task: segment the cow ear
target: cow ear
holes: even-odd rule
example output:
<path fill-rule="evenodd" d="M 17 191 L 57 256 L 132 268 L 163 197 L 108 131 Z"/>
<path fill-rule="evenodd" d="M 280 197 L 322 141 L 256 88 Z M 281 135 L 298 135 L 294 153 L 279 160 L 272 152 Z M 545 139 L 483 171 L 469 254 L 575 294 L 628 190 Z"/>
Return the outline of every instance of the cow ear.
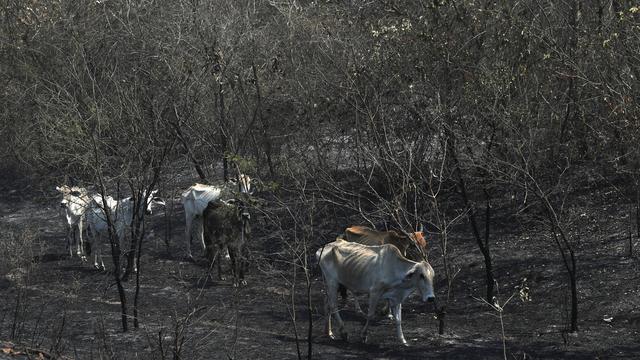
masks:
<path fill-rule="evenodd" d="M 410 279 L 416 272 L 415 270 L 412 270 L 408 272 L 405 277 L 406 280 Z"/>

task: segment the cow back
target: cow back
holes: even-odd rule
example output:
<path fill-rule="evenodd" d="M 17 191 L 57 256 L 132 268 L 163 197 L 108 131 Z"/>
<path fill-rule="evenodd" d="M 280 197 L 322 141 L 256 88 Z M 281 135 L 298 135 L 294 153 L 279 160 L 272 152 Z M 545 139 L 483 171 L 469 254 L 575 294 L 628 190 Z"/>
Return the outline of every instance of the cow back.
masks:
<path fill-rule="evenodd" d="M 392 245 L 399 249 L 402 254 L 406 254 L 407 249 L 412 241 L 392 230 L 388 231 L 379 231 L 363 226 L 353 226 L 346 229 L 344 237 L 347 241 L 359 243 L 364 245 L 373 246 L 388 244 Z"/>
<path fill-rule="evenodd" d="M 325 278 L 343 285 L 352 291 L 361 292 L 368 292 L 373 286 L 380 287 L 391 286 L 395 283 L 402 280 L 402 277 L 396 278 L 398 267 L 408 265 L 402 263 L 407 262 L 396 247 L 389 244 L 377 246 L 368 246 L 348 241 L 338 240 L 325 246 L 322 250 L 316 253 L 320 256 L 319 263 Z"/>
<path fill-rule="evenodd" d="M 345 240 L 362 244 L 371 246 L 380 245 L 387 243 L 386 238 L 388 233 L 379 231 L 363 226 L 353 226 L 346 229 L 344 236 Z"/>

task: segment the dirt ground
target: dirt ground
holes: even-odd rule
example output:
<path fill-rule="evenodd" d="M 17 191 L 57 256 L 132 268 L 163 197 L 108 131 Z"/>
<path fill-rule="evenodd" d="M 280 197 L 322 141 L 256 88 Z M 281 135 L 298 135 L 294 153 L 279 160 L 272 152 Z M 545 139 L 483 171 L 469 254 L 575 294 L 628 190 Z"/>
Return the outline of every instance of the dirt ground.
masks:
<path fill-rule="evenodd" d="M 92 269 L 90 264 L 68 256 L 65 249 L 65 230 L 56 193 L 4 187 L 0 193 L 0 241 L 5 251 L 5 266 L 0 268 L 0 339 L 72 358 L 150 358 L 213 359 L 288 359 L 297 357 L 296 332 L 299 339 L 300 352 L 306 357 L 308 322 L 304 273 L 291 274 L 287 245 L 271 236 L 265 223 L 256 215 L 251 247 L 253 263 L 248 275 L 248 286 L 238 289 L 232 287 L 230 282 L 209 278 L 204 260 L 193 263 L 182 259 L 183 214 L 177 198 L 168 202 L 172 226 L 168 229 L 165 215 L 162 211 L 152 216 L 141 262 L 140 328 L 121 332 L 120 306 L 111 273 Z M 575 221 L 571 226 L 571 236 L 578 240 L 577 250 L 579 273 L 579 333 L 566 334 L 570 298 L 567 287 L 567 276 L 556 248 L 541 224 L 524 233 L 511 230 L 517 227 L 496 215 L 492 248 L 501 304 L 517 291 L 516 286 L 526 280 L 531 300 L 523 301 L 517 293 L 504 308 L 502 315 L 507 359 L 640 359 L 640 259 L 628 256 L 627 222 L 632 205 L 600 195 L 585 194 L 585 206 L 573 209 Z M 333 340 L 323 335 L 323 284 L 317 269 L 312 273 L 311 288 L 312 352 L 315 359 L 503 359 L 503 339 L 499 314 L 480 300 L 484 289 L 483 262 L 465 224 L 461 224 L 451 231 L 450 254 L 457 272 L 448 306 L 445 335 L 438 335 L 433 309 L 421 303 L 414 294 L 403 306 L 403 330 L 411 346 L 407 348 L 398 345 L 392 323 L 382 316 L 370 329 L 368 345 L 361 343 L 357 335 L 365 319 L 355 312 L 351 303 L 345 303 L 343 313 L 350 336 L 349 341 Z M 436 273 L 436 293 L 442 305 L 446 296 L 446 283 L 442 274 L 441 252 L 436 244 L 431 244 L 430 258 Z M 342 230 L 334 225 L 318 232 L 317 244 L 330 241 Z M 34 235 L 28 249 L 15 244 L 20 238 L 28 239 L 30 234 Z M 126 284 L 128 301 L 133 301 L 134 280 Z M 196 255 L 203 256 L 195 243 Z M 107 256 L 104 263 L 114 267 Z"/>

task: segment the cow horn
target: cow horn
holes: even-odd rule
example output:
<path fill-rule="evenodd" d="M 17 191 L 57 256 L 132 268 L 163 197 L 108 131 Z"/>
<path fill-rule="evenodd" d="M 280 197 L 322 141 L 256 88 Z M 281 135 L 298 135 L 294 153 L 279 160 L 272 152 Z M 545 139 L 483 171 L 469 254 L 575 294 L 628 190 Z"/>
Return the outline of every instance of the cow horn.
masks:
<path fill-rule="evenodd" d="M 409 239 L 424 261 L 427 261 L 426 256 L 412 235 L 401 229 L 400 230 L 404 236 L 405 236 Z"/>

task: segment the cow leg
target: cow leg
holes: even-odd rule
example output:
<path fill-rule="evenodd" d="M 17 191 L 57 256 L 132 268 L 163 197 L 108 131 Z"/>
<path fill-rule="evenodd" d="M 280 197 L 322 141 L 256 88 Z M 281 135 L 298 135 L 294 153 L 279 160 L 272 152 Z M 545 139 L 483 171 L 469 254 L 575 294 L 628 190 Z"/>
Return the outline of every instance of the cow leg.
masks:
<path fill-rule="evenodd" d="M 83 220 L 81 216 L 78 222 L 79 241 L 78 244 L 78 255 L 83 262 L 86 261 L 86 257 L 84 251 L 84 243 L 82 235 L 83 224 Z"/>
<path fill-rule="evenodd" d="M 382 315 L 386 315 L 390 320 L 394 320 L 394 317 L 392 309 L 391 304 L 388 300 L 387 302 L 385 302 L 382 308 Z"/>
<path fill-rule="evenodd" d="M 217 266 L 218 278 L 221 282 L 226 280 L 226 278 L 223 273 L 221 264 L 222 260 L 220 256 L 224 248 L 223 246 L 219 246 L 212 258 L 213 260 L 212 264 L 213 266 L 213 262 L 217 262 Z"/>
<path fill-rule="evenodd" d="M 326 324 L 325 331 L 330 338 L 335 339 L 335 337 L 332 331 L 331 326 L 331 311 L 329 305 L 328 297 L 329 296 L 325 297 L 325 302 L 324 307 L 326 319 Z"/>
<path fill-rule="evenodd" d="M 399 340 L 403 345 L 408 346 L 408 344 L 404 337 L 401 324 L 401 310 L 402 312 L 401 304 L 397 304 L 397 305 L 390 306 L 396 326 L 396 333 Z"/>
<path fill-rule="evenodd" d="M 247 284 L 244 278 L 244 272 L 243 257 L 242 250 L 231 246 L 226 246 L 230 257 L 232 268 L 233 275 L 234 279 L 234 287 L 243 286 Z"/>
<path fill-rule="evenodd" d="M 369 296 L 369 302 L 368 307 L 367 318 L 364 326 L 361 332 L 361 337 L 363 342 L 366 343 L 367 341 L 367 333 L 370 322 L 372 322 L 375 316 L 376 308 L 380 298 L 381 294 L 377 292 L 372 292 Z"/>
<path fill-rule="evenodd" d="M 354 293 L 353 298 L 354 303 L 354 307 L 356 311 L 356 312 L 362 315 L 366 315 L 360 306 L 359 302 L 357 298 Z"/>
<path fill-rule="evenodd" d="M 78 224 L 74 225 L 72 230 L 73 244 L 74 249 L 75 247 L 75 252 L 77 256 L 81 259 L 82 259 L 82 255 L 81 251 L 79 247 L 79 242 L 77 238 L 77 225 Z"/>
<path fill-rule="evenodd" d="M 250 255 L 248 247 L 246 245 L 242 247 L 243 261 L 243 265 L 242 269 L 243 277 L 244 279 L 244 274 L 248 272 L 249 262 L 249 255 Z"/>
<path fill-rule="evenodd" d="M 231 260 L 231 268 L 233 280 L 233 286 L 238 288 L 239 284 L 239 266 L 238 266 L 240 261 L 239 256 L 237 249 L 230 246 L 227 246 L 226 248 Z"/>
<path fill-rule="evenodd" d="M 327 305 L 328 310 L 327 315 L 327 333 L 332 339 L 336 339 L 331 329 L 331 317 L 335 316 L 337 322 L 339 327 L 339 331 L 342 339 L 346 341 L 348 336 L 344 328 L 344 323 L 340 315 L 339 310 L 337 306 L 337 302 L 338 284 L 327 284 Z"/>
<path fill-rule="evenodd" d="M 99 236 L 98 234 L 94 234 L 94 238 L 93 242 L 94 246 L 93 253 L 94 251 L 94 268 L 99 269 L 98 258 L 101 258 L 101 246 L 99 246 Z"/>
<path fill-rule="evenodd" d="M 196 218 L 196 228 L 197 234 L 201 244 L 203 251 L 206 247 L 206 246 L 204 238 L 204 220 L 202 215 L 201 215 Z"/>
<path fill-rule="evenodd" d="M 236 266 L 239 282 L 240 280 L 240 285 L 243 286 L 247 285 L 247 283 L 245 279 L 245 271 L 247 259 L 245 256 L 244 247 L 240 247 L 234 251 L 236 256 Z"/>
<path fill-rule="evenodd" d="M 99 270 L 105 270 L 106 268 L 103 261 L 101 253 L 102 246 L 102 236 L 99 234 L 95 234 L 94 237 L 94 245 L 95 249 L 94 256 L 94 268 L 98 269 Z"/>
<path fill-rule="evenodd" d="M 130 228 L 121 225 L 117 230 L 117 234 L 122 254 L 125 254 L 127 261 L 131 261 L 132 263 L 130 268 L 132 269 L 133 273 L 137 273 L 138 270 L 137 265 L 137 253 L 138 249 L 133 242 L 134 242 L 133 236 L 131 236 L 131 232 L 126 230 L 130 230 Z M 129 235 L 130 240 L 127 244 L 127 234 Z M 130 249 L 128 251 L 124 251 L 124 249 L 128 248 Z"/>
<path fill-rule="evenodd" d="M 193 259 L 193 257 L 191 251 L 191 243 L 192 223 L 193 219 L 189 216 L 187 216 L 186 219 L 185 236 L 186 256 L 187 258 L 192 259 Z"/>
<path fill-rule="evenodd" d="M 68 250 L 71 258 L 73 258 L 73 243 L 74 229 L 73 225 L 68 225 L 66 233 L 67 247 Z"/>

